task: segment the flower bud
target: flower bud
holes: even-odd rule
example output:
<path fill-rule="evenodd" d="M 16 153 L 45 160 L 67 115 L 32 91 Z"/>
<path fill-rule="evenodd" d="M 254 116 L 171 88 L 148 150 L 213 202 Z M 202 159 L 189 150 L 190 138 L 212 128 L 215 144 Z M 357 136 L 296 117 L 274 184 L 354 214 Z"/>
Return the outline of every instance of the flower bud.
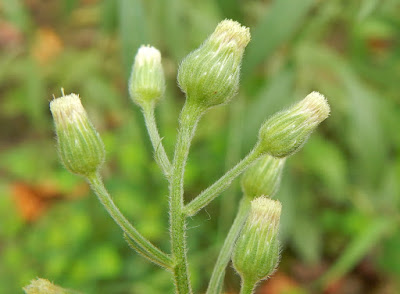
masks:
<path fill-rule="evenodd" d="M 197 49 L 191 53 L 185 58 L 180 66 L 178 73 L 178 82 L 183 92 L 186 93 L 188 101 L 193 101 L 203 107 L 207 108 L 229 102 L 237 92 L 239 85 L 240 67 L 244 50 L 250 40 L 250 34 L 249 29 L 232 20 L 225 20 L 220 22 L 215 30 L 207 40 Z"/>
<path fill-rule="evenodd" d="M 261 147 L 263 152 L 267 153 L 275 157 L 286 157 L 291 155 L 297 151 L 305 143 L 309 136 L 316 127 L 329 116 L 330 108 L 325 97 L 317 92 L 312 92 L 301 101 L 289 108 L 274 115 L 263 124 L 259 132 L 259 147 Z"/>
<path fill-rule="evenodd" d="M 161 63 L 161 54 L 156 48 L 149 46 L 141 46 L 136 54 L 129 83 L 129 92 L 133 102 L 142 107 L 142 108 L 148 105 L 154 106 L 163 96 L 165 89 L 165 78 Z"/>
<path fill-rule="evenodd" d="M 246 170 L 241 179 L 241 184 L 242 190 L 245 196 L 252 199 L 264 195 L 267 197 L 272 197 L 277 191 L 279 187 L 282 173 L 285 162 L 285 158 L 275 158 L 269 155 L 263 155 L 256 163 Z"/>
<path fill-rule="evenodd" d="M 240 233 L 233 252 L 232 259 L 233 265 L 235 269 L 240 275 L 243 280 L 252 281 L 255 283 L 270 276 L 275 270 L 279 262 L 279 244 L 278 237 L 279 223 L 281 211 L 281 205 L 279 201 L 272 200 L 265 197 L 259 197 L 252 201 L 249 215 Z"/>
<path fill-rule="evenodd" d="M 62 288 L 53 284 L 49 281 L 45 279 L 38 278 L 37 280 L 32 280 L 30 284 L 22 289 L 27 293 L 25 294 L 65 294 L 72 293 L 71 291 Z"/>
<path fill-rule="evenodd" d="M 62 161 L 66 168 L 73 173 L 84 176 L 87 176 L 97 171 L 105 160 L 105 151 L 103 143 L 99 135 L 89 120 L 86 112 L 81 103 L 79 96 L 75 94 L 71 94 L 53 100 L 50 104 L 50 109 L 52 113 L 56 129 L 59 153 Z"/>

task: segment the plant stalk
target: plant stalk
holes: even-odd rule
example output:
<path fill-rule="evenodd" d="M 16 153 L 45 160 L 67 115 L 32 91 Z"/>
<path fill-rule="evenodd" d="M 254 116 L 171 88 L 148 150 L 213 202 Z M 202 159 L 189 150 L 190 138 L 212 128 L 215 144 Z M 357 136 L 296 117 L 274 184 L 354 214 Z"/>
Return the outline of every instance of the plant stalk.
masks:
<path fill-rule="evenodd" d="M 162 170 L 165 176 L 169 179 L 171 172 L 171 164 L 166 152 L 162 143 L 162 139 L 159 134 L 155 117 L 155 109 L 153 105 L 148 106 L 143 108 L 143 113 L 146 126 L 154 151 L 155 160 Z"/>
<path fill-rule="evenodd" d="M 200 210 L 213 200 L 225 190 L 229 187 L 233 180 L 237 177 L 259 158 L 262 154 L 256 146 L 252 151 L 235 166 L 217 181 L 205 190 L 188 204 L 185 207 L 185 211 L 188 216 L 192 216 L 196 214 Z"/>
<path fill-rule="evenodd" d="M 206 294 L 220 294 L 222 291 L 226 268 L 231 258 L 232 253 L 237 238 L 240 232 L 242 227 L 246 220 L 250 209 L 250 200 L 248 197 L 244 196 L 241 201 L 239 207 L 238 212 L 232 225 L 221 249 L 218 258 L 214 267 L 213 271 L 208 287 Z"/>
<path fill-rule="evenodd" d="M 180 115 L 179 128 L 175 150 L 172 173 L 170 181 L 170 233 L 172 253 L 174 260 L 174 266 L 173 270 L 176 289 L 176 293 L 181 294 L 185 294 L 192 293 L 189 277 L 188 266 L 186 252 L 186 237 L 185 222 L 186 216 L 183 210 L 184 206 L 184 172 L 189 152 L 191 141 L 194 135 L 197 124 L 203 112 L 198 108 L 187 103 L 184 106 Z"/>
<path fill-rule="evenodd" d="M 92 189 L 97 195 L 99 200 L 103 205 L 107 211 L 114 220 L 136 245 L 140 248 L 137 252 L 157 264 L 164 268 L 171 269 L 173 265 L 173 262 L 170 256 L 163 252 L 155 246 L 138 232 L 130 222 L 126 219 L 118 208 L 113 201 L 111 197 L 104 186 L 104 185 L 99 174 L 95 172 L 95 174 L 88 176 L 87 179 L 90 184 Z"/>
<path fill-rule="evenodd" d="M 241 287 L 240 294 L 253 294 L 253 293 L 255 286 L 255 282 L 251 281 L 253 280 L 242 279 L 242 283 Z"/>

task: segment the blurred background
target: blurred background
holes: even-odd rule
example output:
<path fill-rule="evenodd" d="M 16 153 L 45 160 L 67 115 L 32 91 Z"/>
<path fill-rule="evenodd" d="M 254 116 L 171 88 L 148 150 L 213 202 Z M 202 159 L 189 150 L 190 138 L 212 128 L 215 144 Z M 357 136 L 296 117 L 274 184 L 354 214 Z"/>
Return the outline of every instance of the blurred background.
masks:
<path fill-rule="evenodd" d="M 1 0 L 0 5 L 0 293 L 22 293 L 21 288 L 37 277 L 46 278 L 64 287 L 90 293 L 173 293 L 171 279 L 168 273 L 142 259 L 127 246 L 119 229 L 108 216 L 82 179 L 67 172 L 58 161 L 51 116 L 48 105 L 53 95 L 60 96 L 62 86 L 66 93 L 80 93 L 83 103 L 106 145 L 107 160 L 103 173 L 106 184 L 120 208 L 150 240 L 168 252 L 167 182 L 152 159 L 152 151 L 140 112 L 128 98 L 127 81 L 134 55 L 141 44 L 150 44 L 161 50 L 167 81 L 166 97 L 157 109 L 157 118 L 167 151 L 172 156 L 176 133 L 178 113 L 185 99 L 176 84 L 177 67 L 184 56 L 201 44 L 223 18 L 232 18 L 251 28 L 252 40 L 247 49 L 242 68 L 241 91 L 231 105 L 213 109 L 202 120 L 193 144 L 185 181 L 188 201 L 217 179 L 249 151 L 255 141 L 259 126 L 269 115 L 301 99 L 314 89 L 327 96 L 333 113 L 311 137 L 303 149 L 288 160 L 278 197 L 283 203 L 282 230 L 283 253 L 281 265 L 272 279 L 259 289 L 259 293 L 388 293 L 400 293 L 400 157 L 400 0 L 329 1 L 255 0 L 163 0 Z M 234 217 L 241 194 L 237 180 L 233 187 L 205 210 L 189 220 L 189 252 L 194 288 L 198 294 L 204 292 L 220 247 Z M 239 278 L 229 266 L 225 284 L 227 293 L 238 293 Z"/>

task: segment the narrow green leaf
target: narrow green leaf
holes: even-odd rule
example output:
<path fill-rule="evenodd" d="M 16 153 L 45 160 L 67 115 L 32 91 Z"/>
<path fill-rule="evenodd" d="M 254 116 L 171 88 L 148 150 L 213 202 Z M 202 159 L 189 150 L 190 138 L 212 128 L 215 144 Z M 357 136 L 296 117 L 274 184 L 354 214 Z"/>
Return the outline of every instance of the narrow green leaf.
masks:
<path fill-rule="evenodd" d="M 166 0 L 161 1 L 162 13 L 162 23 L 160 23 L 163 34 L 160 38 L 164 41 L 168 48 L 169 53 L 173 56 L 175 60 L 180 61 L 184 56 L 188 52 L 185 52 L 186 47 L 185 40 L 185 26 L 182 25 L 182 20 L 185 12 L 184 7 L 181 0 Z"/>
<path fill-rule="evenodd" d="M 303 149 L 304 161 L 304 166 L 310 175 L 321 181 L 321 186 L 325 191 L 324 195 L 334 201 L 341 203 L 347 201 L 346 189 L 348 184 L 349 175 L 348 170 L 348 165 L 346 158 L 341 149 L 338 148 L 337 145 L 325 139 L 316 131 L 311 137 Z"/>
<path fill-rule="evenodd" d="M 315 225 L 315 220 L 307 215 L 303 215 L 302 217 L 297 217 L 296 221 L 295 228 L 292 233 L 291 240 L 295 250 L 303 261 L 309 264 L 316 264 L 320 261 L 322 252 L 322 241 L 321 237 L 322 233 L 320 227 Z"/>
<path fill-rule="evenodd" d="M 144 8 L 141 0 L 120 0 L 119 4 L 120 36 L 122 44 L 122 50 L 123 60 L 125 71 L 126 77 L 128 77 L 130 72 L 134 56 L 137 50 L 141 44 L 149 44 L 149 38 L 147 30 L 147 20 Z"/>
<path fill-rule="evenodd" d="M 252 76 L 250 74 L 258 64 L 269 57 L 277 47 L 291 38 L 296 31 L 297 31 L 314 4 L 314 0 L 308 0 L 298 1 L 294 4 L 292 0 L 275 0 L 272 4 L 261 23 L 251 31 L 252 35 L 252 40 L 249 44 L 243 65 L 243 77 L 248 78 Z"/>
<path fill-rule="evenodd" d="M 393 221 L 385 218 L 378 218 L 373 220 L 371 224 L 367 225 L 363 231 L 355 237 L 333 265 L 320 279 L 317 283 L 324 287 L 339 279 L 356 266 L 365 255 L 382 240 L 383 236 L 392 229 L 395 224 Z"/>
<path fill-rule="evenodd" d="M 312 46 L 306 45 L 299 48 L 298 53 L 299 64 L 302 63 L 303 71 L 308 73 L 311 78 L 313 74 L 316 79 L 319 72 L 328 71 L 335 77 L 335 88 L 344 90 L 341 99 L 339 96 L 335 99 L 330 99 L 329 93 L 326 93 L 332 107 L 334 114 L 337 107 L 344 107 L 339 104 L 344 102 L 347 120 L 343 120 L 334 122 L 345 130 L 341 133 L 341 139 L 344 138 L 350 149 L 355 159 L 353 163 L 353 170 L 356 170 L 357 181 L 365 183 L 372 189 L 378 184 L 381 178 L 381 169 L 384 168 L 385 161 L 385 157 L 388 152 L 388 138 L 384 137 L 385 132 L 379 118 L 383 109 L 378 94 L 374 92 L 372 88 L 361 80 L 346 61 L 334 52 L 323 46 Z"/>

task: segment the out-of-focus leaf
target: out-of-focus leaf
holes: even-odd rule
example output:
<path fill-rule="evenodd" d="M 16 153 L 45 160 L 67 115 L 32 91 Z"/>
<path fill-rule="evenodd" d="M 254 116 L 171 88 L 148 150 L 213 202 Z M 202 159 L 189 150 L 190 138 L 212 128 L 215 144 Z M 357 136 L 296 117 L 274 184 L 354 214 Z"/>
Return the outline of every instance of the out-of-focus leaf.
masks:
<path fill-rule="evenodd" d="M 400 206 L 400 158 L 397 158 L 396 162 L 388 163 L 387 166 L 383 172 L 384 173 L 383 177 L 383 181 L 381 182 L 380 189 L 376 196 L 377 197 L 376 202 L 379 203 L 379 208 L 384 211 L 392 213 L 396 215 Z"/>
<path fill-rule="evenodd" d="M 138 49 L 141 44 L 148 44 L 150 40 L 147 30 L 148 25 L 147 22 L 147 18 L 141 0 L 119 0 L 119 31 L 121 40 L 123 61 L 125 70 L 125 76 L 128 77 L 130 73 L 133 59 Z"/>
<path fill-rule="evenodd" d="M 26 92 L 25 96 L 19 98 L 24 100 L 24 103 L 29 110 L 25 111 L 30 117 L 31 123 L 36 126 L 38 130 L 44 131 L 45 129 L 46 117 L 45 112 L 48 111 L 48 105 L 49 97 L 46 97 L 45 84 L 42 75 L 37 73 L 40 71 L 36 64 L 32 63 L 30 64 L 26 64 L 25 72 L 26 76 L 25 81 Z"/>
<path fill-rule="evenodd" d="M 162 17 L 162 22 L 157 23 L 164 26 L 161 28 L 157 28 L 157 30 L 163 32 L 162 36 L 160 36 L 164 41 L 168 48 L 168 52 L 173 56 L 176 61 L 180 61 L 188 52 L 185 52 L 187 45 L 185 41 L 186 37 L 185 30 L 185 26 L 183 25 L 184 17 L 184 11 L 185 7 L 182 0 L 171 0 L 169 1 L 161 1 Z"/>
<path fill-rule="evenodd" d="M 23 226 L 22 220 L 17 213 L 15 204 L 12 200 L 11 193 L 10 189 L 11 187 L 0 181 L 0 195 L 2 195 L 0 198 L 0 209 L 1 221 L 2 225 L 0 227 L 0 239 L 5 240 L 11 240 L 17 236 L 19 231 Z"/>
<path fill-rule="evenodd" d="M 251 77 L 251 73 L 259 63 L 268 58 L 275 49 L 289 39 L 297 31 L 314 4 L 314 0 L 305 0 L 297 2 L 294 7 L 292 0 L 275 0 L 269 8 L 260 24 L 252 31 L 252 40 L 248 46 L 243 64 L 243 78 L 245 79 Z"/>
<path fill-rule="evenodd" d="M 370 89 L 365 88 L 362 84 L 348 76 L 346 82 L 349 92 L 351 116 L 350 115 L 351 123 L 349 127 L 349 141 L 353 149 L 353 155 L 357 158 L 358 168 L 358 172 L 365 174 L 364 179 L 368 179 L 372 187 L 378 183 L 379 179 L 380 171 L 384 166 L 384 158 L 386 155 L 386 139 L 383 135 L 382 126 L 378 119 L 380 110 L 378 98 L 371 93 Z"/>
<path fill-rule="evenodd" d="M 371 189 L 375 187 L 380 178 L 380 171 L 384 165 L 384 159 L 387 153 L 387 138 L 383 137 L 384 132 L 382 126 L 379 122 L 379 115 L 381 111 L 379 100 L 383 97 L 377 97 L 373 91 L 360 81 L 358 77 L 344 60 L 326 48 L 324 47 L 313 47 L 305 46 L 299 50 L 299 55 L 303 60 L 304 65 L 308 67 L 317 66 L 326 71 L 327 70 L 337 78 L 346 91 L 346 97 L 336 97 L 338 101 L 334 100 L 329 100 L 333 107 L 338 103 L 346 103 L 346 109 L 347 123 L 339 121 L 344 129 L 341 134 L 341 139 L 346 138 L 347 143 L 351 149 L 351 152 L 354 157 L 355 166 L 353 166 L 354 174 L 359 180 L 368 181 L 367 186 Z M 333 118 L 337 113 L 332 113 Z"/>
<path fill-rule="evenodd" d="M 317 283 L 324 287 L 328 286 L 339 279 L 354 267 L 367 253 L 372 247 L 377 245 L 387 233 L 393 229 L 396 224 L 393 220 L 386 218 L 376 218 L 354 237 L 329 270 L 321 277 Z"/>
<path fill-rule="evenodd" d="M 292 233 L 291 240 L 295 250 L 302 260 L 310 264 L 315 264 L 320 261 L 321 257 L 322 249 L 322 235 L 321 228 L 314 224 L 315 220 L 309 217 L 304 213 L 297 216 L 295 222 L 295 228 L 293 228 Z M 295 197 L 299 195 L 292 195 Z"/>
<path fill-rule="evenodd" d="M 112 0 L 105 0 L 107 1 L 103 1 L 102 6 L 102 14 L 101 12 L 102 17 L 101 19 L 104 30 L 109 33 L 114 32 L 116 27 L 117 27 L 118 19 L 117 17 L 118 13 L 118 1 Z"/>
<path fill-rule="evenodd" d="M 282 177 L 281 186 L 278 191 L 276 197 L 282 204 L 282 213 L 280 221 L 280 228 L 279 237 L 283 244 L 285 245 L 291 241 L 292 233 L 295 229 L 295 225 L 297 221 L 297 208 L 300 200 L 296 192 L 296 189 L 293 185 L 293 180 L 291 176 L 285 171 L 288 169 L 285 169 Z"/>
<path fill-rule="evenodd" d="M 317 134 L 313 134 L 307 143 L 304 148 L 302 162 L 304 162 L 306 170 L 312 173 L 315 178 L 323 181 L 319 186 L 325 186 L 326 190 L 325 194 L 335 200 L 341 202 L 346 199 L 346 190 L 348 183 L 348 168 L 346 158 L 339 148 L 334 144 L 322 138 Z"/>
<path fill-rule="evenodd" d="M 389 274 L 393 274 L 399 276 L 400 274 L 400 234 L 393 234 L 392 236 L 383 242 L 383 246 L 379 256 L 379 266 L 385 271 Z"/>

